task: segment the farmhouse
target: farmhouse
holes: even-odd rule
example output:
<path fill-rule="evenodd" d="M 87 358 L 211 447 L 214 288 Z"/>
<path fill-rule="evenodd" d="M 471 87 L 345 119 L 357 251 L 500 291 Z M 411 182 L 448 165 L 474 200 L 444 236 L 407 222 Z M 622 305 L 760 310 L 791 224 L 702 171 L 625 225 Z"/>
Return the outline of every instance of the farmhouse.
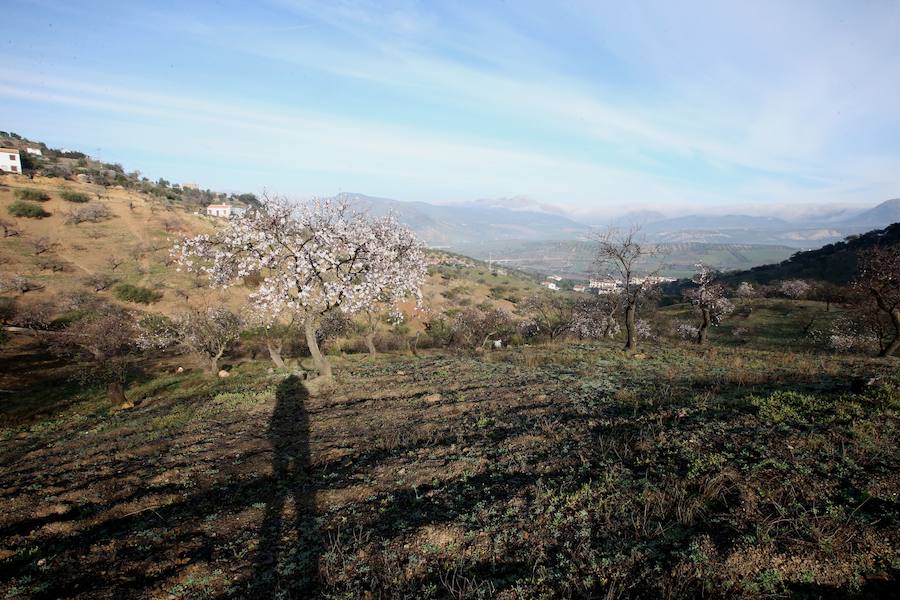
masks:
<path fill-rule="evenodd" d="M 247 210 L 243 207 L 225 204 L 211 204 L 206 207 L 206 214 L 210 216 L 225 218 L 233 216 L 242 216 Z"/>
<path fill-rule="evenodd" d="M 26 153 L 31 154 L 31 155 L 42 156 L 42 150 L 37 148 L 31 148 L 29 147 L 25 149 Z"/>
<path fill-rule="evenodd" d="M 0 171 L 17 174 L 22 172 L 19 149 L 0 148 Z"/>

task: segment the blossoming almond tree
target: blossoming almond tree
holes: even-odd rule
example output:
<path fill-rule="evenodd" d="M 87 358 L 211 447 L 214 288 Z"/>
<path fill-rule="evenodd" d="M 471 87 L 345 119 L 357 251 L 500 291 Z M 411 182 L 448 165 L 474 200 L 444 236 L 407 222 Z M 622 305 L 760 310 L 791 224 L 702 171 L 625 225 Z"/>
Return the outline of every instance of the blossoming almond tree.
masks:
<path fill-rule="evenodd" d="M 411 232 L 390 216 L 374 219 L 353 210 L 343 201 L 319 200 L 294 206 L 282 198 L 265 199 L 260 207 L 230 221 L 215 234 L 198 236 L 183 240 L 172 249 L 179 263 L 189 271 L 207 274 L 212 287 L 229 287 L 252 275 L 260 279 L 259 287 L 250 295 L 251 307 L 261 315 L 284 318 L 292 317 L 303 323 L 306 341 L 320 376 L 332 379 L 331 365 L 320 351 L 316 334 L 322 317 L 334 309 L 352 315 L 371 307 L 386 297 L 395 302 L 410 295 L 421 301 L 420 286 L 426 272 L 424 247 Z"/>
<path fill-rule="evenodd" d="M 716 272 L 700 262 L 693 279 L 697 287 L 685 291 L 684 296 L 688 298 L 699 312 L 701 317 L 701 322 L 697 329 L 696 342 L 701 345 L 706 342 L 709 325 L 717 325 L 722 319 L 733 311 L 734 307 L 731 301 L 725 297 L 726 287 L 716 280 Z"/>

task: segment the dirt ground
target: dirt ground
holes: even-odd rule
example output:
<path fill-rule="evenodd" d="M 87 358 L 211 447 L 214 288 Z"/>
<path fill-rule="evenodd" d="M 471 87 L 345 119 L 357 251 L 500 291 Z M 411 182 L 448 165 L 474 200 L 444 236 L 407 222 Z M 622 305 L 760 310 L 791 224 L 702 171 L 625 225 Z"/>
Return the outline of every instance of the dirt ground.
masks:
<path fill-rule="evenodd" d="M 265 362 L 237 364 L 229 378 L 212 380 L 194 372 L 145 374 L 128 389 L 136 409 L 111 412 L 98 391 L 70 387 L 61 373 L 4 398 L 0 436 L 0 589 L 6 598 L 194 598 L 209 597 L 349 598 L 500 597 L 888 597 L 897 589 L 900 500 L 899 395 L 891 362 L 758 351 L 648 347 L 638 358 L 626 358 L 610 345 L 567 344 L 508 350 L 475 357 L 439 354 L 336 358 L 337 386 L 311 394 L 296 373 L 271 371 Z M 853 380 L 878 376 L 877 384 L 853 392 Z"/>

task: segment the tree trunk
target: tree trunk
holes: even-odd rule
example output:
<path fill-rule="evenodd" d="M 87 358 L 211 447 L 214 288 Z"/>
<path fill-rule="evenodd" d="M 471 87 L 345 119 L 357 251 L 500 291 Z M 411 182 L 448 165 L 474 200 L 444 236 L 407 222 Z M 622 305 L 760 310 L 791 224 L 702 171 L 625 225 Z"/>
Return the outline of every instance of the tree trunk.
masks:
<path fill-rule="evenodd" d="M 123 382 L 115 381 L 107 383 L 107 398 L 109 399 L 113 406 L 125 408 L 133 406 L 131 402 L 127 400 L 124 391 L 124 387 Z"/>
<path fill-rule="evenodd" d="M 702 307 L 701 311 L 702 317 L 701 325 L 698 329 L 697 340 L 697 344 L 702 345 L 706 344 L 708 328 L 710 323 L 710 314 L 708 309 Z"/>
<path fill-rule="evenodd" d="M 276 342 L 270 339 L 267 339 L 267 348 L 271 359 L 277 368 L 284 368 L 285 364 L 281 355 L 282 348 L 282 344 L 280 341 Z"/>
<path fill-rule="evenodd" d="M 879 356 L 892 356 L 894 352 L 900 348 L 900 308 L 896 308 L 889 312 L 895 331 L 894 338 L 880 353 Z"/>
<path fill-rule="evenodd" d="M 316 323 L 311 319 L 307 319 L 304 323 L 304 331 L 307 344 L 315 365 L 319 372 L 319 376 L 326 380 L 331 380 L 333 377 L 330 363 L 321 352 L 316 338 L 317 328 Z"/>
<path fill-rule="evenodd" d="M 219 356 L 210 357 L 209 362 L 210 374 L 217 375 L 219 370 L 218 366 L 218 362 Z"/>
<path fill-rule="evenodd" d="M 635 306 L 633 303 L 629 303 L 626 307 L 625 314 L 625 321 L 627 338 L 624 350 L 630 352 L 636 350 L 636 343 Z"/>
<path fill-rule="evenodd" d="M 369 331 L 364 337 L 366 345 L 370 355 L 376 355 L 378 351 L 374 343 L 374 333 Z"/>

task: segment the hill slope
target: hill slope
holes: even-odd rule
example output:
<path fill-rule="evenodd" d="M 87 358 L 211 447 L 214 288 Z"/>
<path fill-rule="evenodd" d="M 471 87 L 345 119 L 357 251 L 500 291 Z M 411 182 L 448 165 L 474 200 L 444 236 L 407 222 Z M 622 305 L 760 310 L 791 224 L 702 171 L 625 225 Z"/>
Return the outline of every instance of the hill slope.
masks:
<path fill-rule="evenodd" d="M 742 271 L 728 274 L 725 278 L 733 282 L 748 281 L 766 284 L 784 279 L 799 278 L 820 280 L 841 284 L 849 282 L 857 274 L 857 257 L 859 252 L 876 245 L 889 246 L 900 244 L 900 223 L 895 223 L 883 229 L 874 230 L 858 236 L 852 236 L 845 241 L 827 245 L 815 250 L 799 252 L 781 263 L 765 265 Z"/>
<path fill-rule="evenodd" d="M 98 185 L 53 178 L 6 177 L 0 180 L 0 218 L 9 235 L 0 238 L 0 281 L 8 285 L 15 277 L 23 277 L 40 288 L 23 293 L 11 289 L 0 290 L 0 294 L 15 298 L 19 304 L 33 305 L 41 301 L 59 302 L 59 298 L 94 291 L 86 280 L 90 276 L 105 275 L 116 280 L 116 284 L 128 284 L 151 289 L 160 295 L 159 300 L 147 306 L 124 303 L 131 307 L 172 315 L 188 305 L 222 304 L 236 310 L 245 302 L 249 289 L 241 286 L 224 290 L 209 290 L 204 279 L 180 272 L 170 263 L 169 252 L 173 241 L 182 236 L 211 232 L 221 224 L 220 220 L 191 212 L 181 205 L 138 190 L 108 188 Z M 493 273 L 479 261 L 438 251 L 431 251 L 428 258 L 431 265 L 423 290 L 427 306 L 435 312 L 460 306 L 487 304 L 512 311 L 515 306 L 510 300 L 539 290 L 538 283 L 525 275 L 508 269 Z M 45 194 L 49 200 L 34 202 L 51 215 L 40 219 L 11 216 L 9 209 L 24 190 Z M 95 223 L 67 224 L 67 215 L 86 206 L 98 206 L 109 210 L 109 217 Z M 425 316 L 409 302 L 403 307 L 413 327 L 421 327 Z M 74 203 L 62 199 L 65 192 L 82 194 L 91 200 L 86 203 Z M 117 303 L 112 288 L 98 292 L 101 297 Z"/>

